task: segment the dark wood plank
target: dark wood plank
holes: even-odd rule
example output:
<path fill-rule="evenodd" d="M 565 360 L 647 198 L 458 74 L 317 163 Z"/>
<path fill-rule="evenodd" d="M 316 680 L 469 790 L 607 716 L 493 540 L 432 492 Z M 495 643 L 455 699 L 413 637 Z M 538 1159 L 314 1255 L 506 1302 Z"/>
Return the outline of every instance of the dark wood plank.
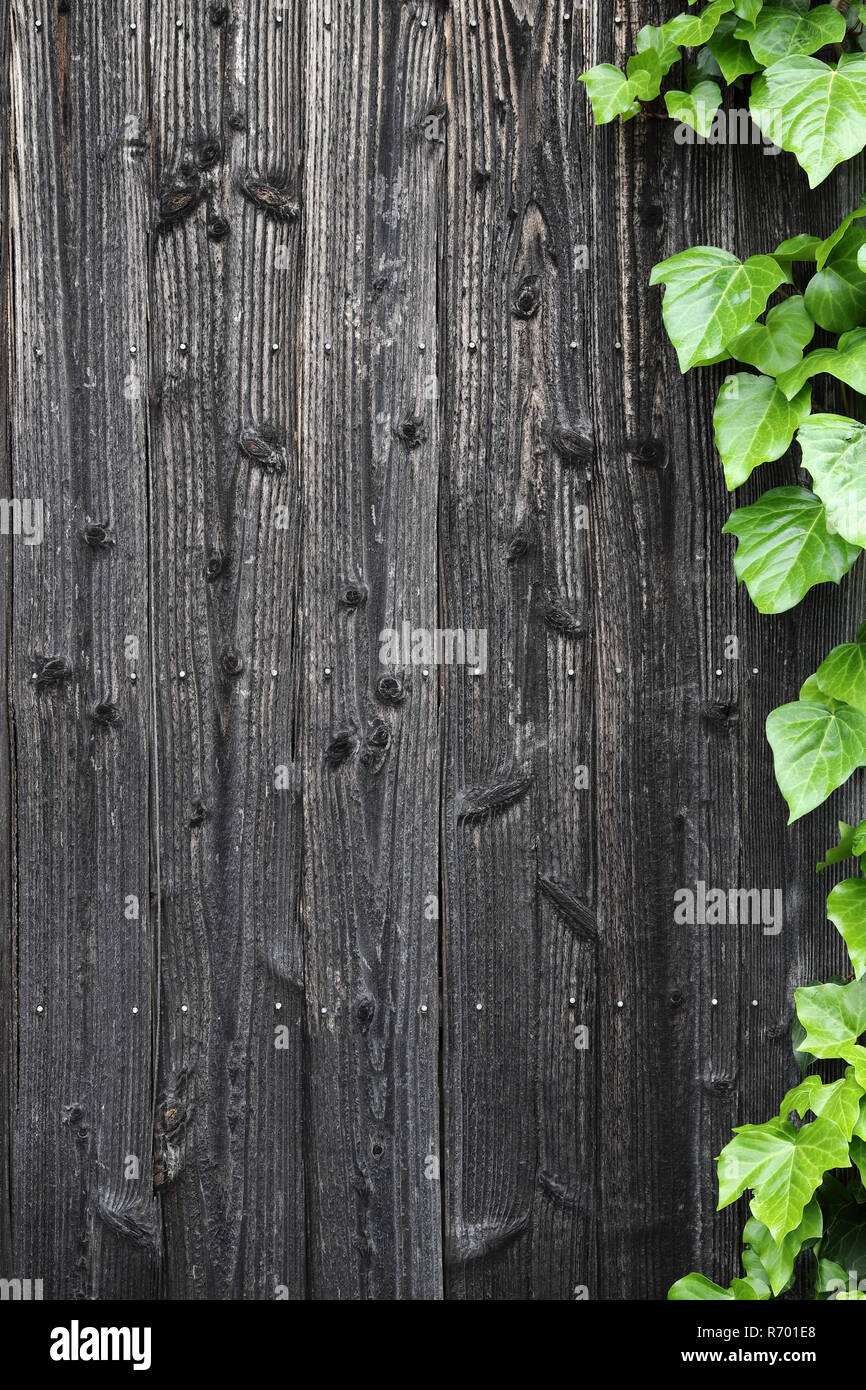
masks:
<path fill-rule="evenodd" d="M 436 399 L 438 174 L 442 147 L 436 135 L 443 34 L 443 14 L 434 4 L 403 6 L 354 0 L 331 10 L 309 7 L 305 54 L 307 79 L 301 344 L 303 381 L 300 409 L 304 616 L 299 753 L 305 777 L 303 913 L 308 1014 L 306 1148 L 311 1294 L 317 1298 L 436 1298 L 441 1292 L 438 1053 L 438 849 L 439 759 L 436 670 L 380 658 L 380 634 L 386 629 L 435 627 L 439 404 Z"/>
<path fill-rule="evenodd" d="M 299 809 L 293 759 L 298 542 L 295 356 L 298 250 L 296 190 L 302 100 L 299 9 L 253 0 L 230 8 L 155 6 L 151 39 L 158 218 L 152 252 L 154 611 L 160 801 L 161 1033 L 154 1175 L 165 1217 L 167 1297 L 301 1298 L 306 1291 L 303 1174 L 301 1146 L 302 956 L 298 917 Z"/>

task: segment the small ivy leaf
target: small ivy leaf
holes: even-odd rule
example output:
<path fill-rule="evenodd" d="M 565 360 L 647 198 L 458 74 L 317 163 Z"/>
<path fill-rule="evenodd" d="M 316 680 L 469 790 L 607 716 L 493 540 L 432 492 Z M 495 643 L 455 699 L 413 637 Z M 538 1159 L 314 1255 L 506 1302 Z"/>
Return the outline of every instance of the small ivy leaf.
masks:
<path fill-rule="evenodd" d="M 697 82 L 691 92 L 687 92 L 672 90 L 665 93 L 664 97 L 668 114 L 672 119 L 688 126 L 705 139 L 710 133 L 717 110 L 721 103 L 721 90 L 716 82 L 706 80 Z"/>
<path fill-rule="evenodd" d="M 794 367 L 782 373 L 778 380 L 779 388 L 789 400 L 801 391 L 806 381 L 821 373 L 827 374 L 850 386 L 859 394 L 866 393 L 866 328 L 857 328 L 842 335 L 836 348 L 824 348 L 813 351 Z"/>
<path fill-rule="evenodd" d="M 827 899 L 827 915 L 844 940 L 856 978 L 860 978 L 866 971 L 866 877 L 845 879 L 833 888 Z"/>
<path fill-rule="evenodd" d="M 850 227 L 832 250 L 826 263 L 810 280 L 804 295 L 805 306 L 818 325 L 833 333 L 843 333 L 866 323 L 866 275 L 858 263 L 859 254 L 866 240 L 866 231 L 859 227 Z"/>
<path fill-rule="evenodd" d="M 743 263 L 727 251 L 710 247 L 696 247 L 676 254 L 657 264 L 651 272 L 650 285 L 665 284 L 663 316 L 667 332 L 677 351 L 681 370 L 707 363 L 718 357 L 736 337 L 762 313 L 771 294 L 784 281 L 784 272 L 771 256 L 752 256 Z"/>
<path fill-rule="evenodd" d="M 714 0 L 698 15 L 679 14 L 660 26 L 665 38 L 681 47 L 694 48 L 706 43 L 711 38 L 723 16 L 734 8 L 734 0 Z"/>
<path fill-rule="evenodd" d="M 744 330 L 730 345 L 730 354 L 737 360 L 752 366 L 765 375 L 776 377 L 794 367 L 801 361 L 803 350 L 811 342 L 816 326 L 807 310 L 802 295 L 793 295 L 769 310 L 764 323 L 757 323 Z M 780 259 L 777 251 L 773 259 Z"/>
<path fill-rule="evenodd" d="M 847 1286 L 849 1279 L 847 1271 L 837 1264 L 822 1257 L 818 1262 L 818 1267 L 816 1287 L 818 1293 L 825 1293 L 836 1292 L 837 1300 L 839 1296 L 838 1290 Z"/>
<path fill-rule="evenodd" d="M 661 27 L 646 25 L 639 30 L 636 39 L 636 49 L 639 54 L 651 50 L 655 51 L 659 59 L 662 76 L 666 76 L 670 69 L 679 59 L 680 55 L 678 46 L 665 36 Z"/>
<path fill-rule="evenodd" d="M 677 1281 L 670 1289 L 666 1298 L 671 1301 L 729 1301 L 733 1299 L 734 1295 L 731 1289 L 725 1289 L 698 1273 L 692 1273 Z"/>
<path fill-rule="evenodd" d="M 825 858 L 816 864 L 816 873 L 853 857 L 854 827 L 842 820 L 838 820 L 838 843 L 834 846 L 825 851 Z M 866 827 L 866 822 L 860 822 L 861 826 Z M 801 690 L 801 699 L 805 698 Z M 809 680 L 815 680 L 812 676 Z"/>
<path fill-rule="evenodd" d="M 866 764 L 866 714 L 843 704 L 832 710 L 822 703 L 798 700 L 770 711 L 766 723 L 767 736 L 773 752 L 776 779 L 790 812 L 788 824 L 793 823 L 822 803 L 860 767 Z"/>
<path fill-rule="evenodd" d="M 822 5 L 810 10 L 800 12 L 765 4 L 752 26 L 740 22 L 735 32 L 737 38 L 747 40 L 754 57 L 761 66 L 767 67 L 781 59 L 800 54 L 812 54 L 829 44 L 840 43 L 845 36 L 846 22 L 843 13 L 829 5 Z"/>
<path fill-rule="evenodd" d="M 621 70 L 610 64 L 601 64 L 583 73 L 579 80 L 586 84 L 596 123 L 600 125 L 608 123 L 620 115 L 629 120 L 638 113 L 640 107 L 631 84 Z"/>
<path fill-rule="evenodd" d="M 792 486 L 769 490 L 752 505 L 734 510 L 722 531 L 737 536 L 739 541 L 734 561 L 736 577 L 745 583 L 751 599 L 758 611 L 766 614 L 784 612 L 795 606 L 814 585 L 827 582 L 838 583 L 859 557 L 860 549 L 827 530 L 823 504 L 807 489 Z"/>
<path fill-rule="evenodd" d="M 787 268 L 789 272 L 792 265 L 797 262 L 807 262 L 816 260 L 817 249 L 821 246 L 821 239 L 813 235 L 807 234 L 798 234 L 781 242 L 773 254 L 780 264 Z"/>
<path fill-rule="evenodd" d="M 866 1183 L 866 1142 L 861 1137 L 853 1136 L 850 1145 L 850 1154 L 852 1161 L 859 1173 L 861 1182 Z"/>
<path fill-rule="evenodd" d="M 650 101 L 659 95 L 663 74 L 658 52 L 650 48 L 630 56 L 627 62 L 627 73 L 628 83 L 634 96 L 642 101 Z"/>
<path fill-rule="evenodd" d="M 753 83 L 750 104 L 752 118 L 768 139 L 795 155 L 807 174 L 810 188 L 820 184 L 837 165 L 858 153 L 866 142 L 866 54 L 842 54 L 837 67 L 833 67 L 813 57 L 797 56 L 776 61 Z"/>
<path fill-rule="evenodd" d="M 754 58 L 747 43 L 734 36 L 734 30 L 738 22 L 736 14 L 728 14 L 722 18 L 713 36 L 708 41 L 707 48 L 712 55 L 726 83 L 731 84 L 741 76 L 760 71 L 761 66 Z"/>
<path fill-rule="evenodd" d="M 686 90 L 691 93 L 695 86 L 706 79 L 717 81 L 722 80 L 722 72 L 709 46 L 704 46 L 696 52 L 694 63 L 687 65 L 686 70 Z"/>
<path fill-rule="evenodd" d="M 807 386 L 794 400 L 787 399 L 769 376 L 738 373 L 726 379 L 719 392 L 713 418 L 716 445 L 724 466 L 727 488 L 732 490 L 746 481 L 756 467 L 765 462 L 777 460 L 787 451 L 797 430 L 809 416 L 811 405 L 811 388 Z"/>
<path fill-rule="evenodd" d="M 823 268 L 835 248 L 842 240 L 849 229 L 856 220 L 866 216 L 866 204 L 862 204 L 845 216 L 845 217 L 836 229 L 820 242 L 815 258 L 818 270 Z"/>
<path fill-rule="evenodd" d="M 735 0 L 734 9 L 736 15 L 743 20 L 750 24 L 754 24 L 761 9 L 763 4 L 763 0 Z"/>
<path fill-rule="evenodd" d="M 866 978 L 861 977 L 848 985 L 825 984 L 797 989 L 795 993 L 797 1014 L 806 1031 L 802 1049 L 821 1059 L 833 1058 L 843 1060 L 852 1066 L 857 1085 L 866 1089 L 866 1049 L 857 1041 L 866 1029 Z M 829 1166 L 849 1167 L 847 1161 Z"/>
<path fill-rule="evenodd" d="M 823 691 L 836 700 L 851 705 L 860 710 L 866 711 L 866 643 L 858 642 L 841 644 L 831 650 L 818 669 L 815 678 Z"/>
<path fill-rule="evenodd" d="M 823 1234 L 823 1217 L 819 1201 L 813 1198 L 806 1207 L 800 1224 L 777 1243 L 766 1226 L 752 1216 L 746 1224 L 743 1233 L 743 1239 L 758 1258 L 769 1282 L 773 1294 L 777 1296 L 787 1288 L 792 1280 L 795 1260 L 804 1248 L 810 1248 Z"/>
<path fill-rule="evenodd" d="M 866 427 L 846 417 L 827 414 L 815 414 L 802 424 L 797 435 L 802 451 L 802 462 L 813 478 L 815 491 L 824 503 L 829 528 L 854 544 L 866 547 Z"/>

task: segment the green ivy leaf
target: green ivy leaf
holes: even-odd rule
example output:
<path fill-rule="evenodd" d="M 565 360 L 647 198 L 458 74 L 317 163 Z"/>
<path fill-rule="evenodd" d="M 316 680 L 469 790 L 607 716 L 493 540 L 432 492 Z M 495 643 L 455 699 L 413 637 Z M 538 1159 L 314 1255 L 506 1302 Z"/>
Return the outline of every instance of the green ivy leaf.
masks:
<path fill-rule="evenodd" d="M 761 66 L 752 55 L 748 43 L 734 36 L 734 30 L 738 22 L 735 14 L 724 15 L 718 26 L 714 35 L 709 40 L 707 46 L 714 58 L 726 83 L 733 83 L 738 77 L 760 71 Z"/>
<path fill-rule="evenodd" d="M 691 92 L 671 90 L 663 94 L 669 117 L 693 129 L 705 139 L 712 129 L 714 119 L 721 102 L 721 90 L 716 82 L 706 80 L 697 82 Z"/>
<path fill-rule="evenodd" d="M 813 493 L 803 488 L 791 486 L 771 490 L 763 494 L 755 504 L 733 511 L 722 531 L 739 537 L 734 566 L 737 578 L 746 584 L 752 602 L 760 613 L 780 613 L 794 607 L 814 585 L 826 582 L 839 582 L 859 557 L 859 548 L 828 532 L 823 506 Z"/>
<path fill-rule="evenodd" d="M 753 24 L 761 10 L 763 4 L 763 0 L 735 0 L 734 10 L 737 16 L 749 23 Z"/>
<path fill-rule="evenodd" d="M 646 25 L 639 30 L 636 39 L 636 49 L 639 54 L 651 50 L 655 51 L 658 56 L 661 68 L 662 76 L 666 75 L 672 66 L 679 60 L 680 54 L 678 46 L 665 36 L 661 27 Z"/>
<path fill-rule="evenodd" d="M 829 527 L 854 544 L 866 547 L 866 427 L 846 417 L 828 414 L 817 414 L 809 417 L 801 426 L 798 433 L 803 465 L 812 475 L 816 492 L 824 503 Z"/>
<path fill-rule="evenodd" d="M 633 95 L 641 101 L 653 100 L 659 94 L 663 75 L 659 55 L 654 49 L 650 48 L 630 56 L 627 62 L 627 79 Z"/>
<path fill-rule="evenodd" d="M 742 1236 L 757 1256 L 770 1284 L 773 1294 L 777 1296 L 789 1285 L 793 1275 L 794 1262 L 803 1249 L 811 1246 L 823 1235 L 823 1218 L 819 1202 L 813 1198 L 805 1208 L 801 1222 L 777 1243 L 766 1226 L 754 1217 L 747 1222 Z"/>
<path fill-rule="evenodd" d="M 824 267 L 816 272 L 807 285 L 804 296 L 805 307 L 818 325 L 833 333 L 843 333 L 866 323 L 866 276 L 859 263 L 859 254 L 866 240 L 866 231 L 859 227 L 849 227 L 840 242 L 834 246 Z"/>
<path fill-rule="evenodd" d="M 801 361 L 803 351 L 814 335 L 815 325 L 807 311 L 802 295 L 793 295 L 769 310 L 764 323 L 757 323 L 744 330 L 730 345 L 730 356 L 753 367 L 768 376 L 776 377 L 797 365 Z"/>
<path fill-rule="evenodd" d="M 638 113 L 640 107 L 631 84 L 621 70 L 610 64 L 601 64 L 590 69 L 582 74 L 579 80 L 586 84 L 596 123 L 600 125 L 611 121 L 620 115 L 629 120 Z"/>
<path fill-rule="evenodd" d="M 866 977 L 844 985 L 826 984 L 795 990 L 797 1015 L 807 1032 L 801 1048 L 814 1056 L 822 1059 L 837 1058 L 852 1065 L 857 1083 L 866 1088 L 866 1048 L 859 1045 L 858 1040 L 866 1028 Z M 827 1166 L 848 1167 L 848 1161 Z"/>
<path fill-rule="evenodd" d="M 821 664 L 816 674 L 816 680 L 826 695 L 866 712 L 866 642 L 841 643 L 831 651 Z"/>
<path fill-rule="evenodd" d="M 845 879 L 833 888 L 828 897 L 827 904 L 828 918 L 836 927 L 845 942 L 855 975 L 859 979 L 866 971 L 866 877 Z"/>
<path fill-rule="evenodd" d="M 797 262 L 807 262 L 816 260 L 817 251 L 821 244 L 821 239 L 813 235 L 807 234 L 797 234 L 781 243 L 773 254 L 775 259 L 790 272 L 791 266 Z"/>
<path fill-rule="evenodd" d="M 842 334 L 836 348 L 824 348 L 813 351 L 794 367 L 782 373 L 778 381 L 779 389 L 790 399 L 801 391 L 806 381 L 821 373 L 830 375 L 850 386 L 860 394 L 866 393 L 866 328 L 858 328 Z"/>
<path fill-rule="evenodd" d="M 724 14 L 732 10 L 734 6 L 734 0 L 713 0 L 699 15 L 679 14 L 661 26 L 664 37 L 681 47 L 694 48 L 706 43 L 711 38 Z"/>
<path fill-rule="evenodd" d="M 771 256 L 754 256 L 742 262 L 728 252 L 713 247 L 695 247 L 668 258 L 653 267 L 650 285 L 665 284 L 663 316 L 667 332 L 677 351 L 682 372 L 717 358 L 731 342 L 763 312 L 770 294 L 783 282 L 784 272 Z"/>
<path fill-rule="evenodd" d="M 818 702 L 798 701 L 781 706 L 769 713 L 766 724 L 767 736 L 773 752 L 776 779 L 790 812 L 788 824 L 793 823 L 820 804 L 866 762 L 866 714 L 844 705 L 833 710 Z"/>
<path fill-rule="evenodd" d="M 810 187 L 820 184 L 837 164 L 857 154 L 866 143 L 866 54 L 843 54 L 836 68 L 808 55 L 786 58 L 772 64 L 752 85 L 750 109 L 754 121 L 769 140 L 794 154 L 808 175 Z"/>
<path fill-rule="evenodd" d="M 727 1301 L 732 1300 L 734 1296 L 731 1289 L 725 1289 L 698 1273 L 692 1273 L 677 1281 L 668 1292 L 668 1300 L 675 1301 Z"/>
<path fill-rule="evenodd" d="M 815 258 L 818 270 L 823 268 L 833 250 L 844 237 L 854 221 L 866 216 L 866 205 L 862 204 L 853 211 L 845 216 L 839 226 L 822 241 L 817 250 Z"/>
<path fill-rule="evenodd" d="M 840 43 L 845 36 L 846 20 L 840 11 L 829 5 L 822 5 L 808 11 L 800 12 L 765 4 L 753 25 L 741 21 L 735 32 L 737 38 L 747 40 L 754 58 L 763 66 L 767 67 L 781 59 L 795 55 L 815 53 L 826 45 Z"/>
<path fill-rule="evenodd" d="M 838 844 L 825 852 L 825 858 L 816 865 L 816 873 L 853 857 L 854 827 L 839 819 L 838 824 Z M 866 827 L 866 822 L 860 822 L 861 827 Z"/>
<path fill-rule="evenodd" d="M 798 1129 L 789 1121 L 775 1118 L 762 1125 L 740 1125 L 718 1159 L 719 1193 L 719 1211 L 736 1200 L 747 1188 L 752 1189 L 751 1212 L 768 1230 L 773 1240 L 778 1243 L 802 1223 L 805 1210 L 827 1170 L 849 1166 L 847 1136 L 832 1120 L 819 1118 Z"/>
<path fill-rule="evenodd" d="M 717 448 L 724 466 L 727 488 L 731 490 L 743 483 L 760 464 L 780 458 L 790 446 L 795 432 L 808 417 L 811 409 L 811 388 L 807 386 L 793 400 L 789 400 L 768 376 L 738 373 L 727 378 L 720 389 L 713 418 Z"/>

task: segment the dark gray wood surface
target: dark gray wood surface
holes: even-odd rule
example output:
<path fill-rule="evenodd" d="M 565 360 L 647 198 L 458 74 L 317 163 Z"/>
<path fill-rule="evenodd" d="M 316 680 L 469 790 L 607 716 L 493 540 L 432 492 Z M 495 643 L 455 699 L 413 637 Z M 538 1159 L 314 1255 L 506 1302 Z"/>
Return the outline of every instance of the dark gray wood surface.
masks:
<path fill-rule="evenodd" d="M 674 11 L 645 1 L 310 0 L 104 4 L 2 1 L 0 21 L 4 110 L 0 277 L 6 363 L 2 392 L 4 498 L 43 500 L 45 540 L 0 536 L 0 912 L 4 1065 L 0 1074 L 0 1277 L 43 1278 L 46 1297 L 264 1299 L 656 1299 L 688 1268 L 730 1279 L 741 1210 L 716 1215 L 713 1162 L 733 1123 L 766 1118 L 794 1075 L 787 1035 L 793 988 L 840 963 L 812 868 L 854 792 L 788 832 L 762 723 L 862 616 L 863 575 L 817 592 L 792 617 L 759 619 L 734 583 L 726 492 L 709 425 L 723 367 L 680 378 L 647 277 L 657 259 L 697 242 L 751 255 L 798 231 L 827 232 L 857 200 L 859 164 L 838 171 L 813 195 L 792 160 L 748 147 L 679 146 L 662 119 L 593 129 L 578 74 L 594 61 L 624 61 L 638 28 Z M 783 930 L 676 927 L 673 893 L 697 883 L 784 890 Z M 484 656 L 460 665 L 385 646 L 403 628 L 487 633 Z M 762 471 L 737 500 L 796 475 L 790 459 Z"/>

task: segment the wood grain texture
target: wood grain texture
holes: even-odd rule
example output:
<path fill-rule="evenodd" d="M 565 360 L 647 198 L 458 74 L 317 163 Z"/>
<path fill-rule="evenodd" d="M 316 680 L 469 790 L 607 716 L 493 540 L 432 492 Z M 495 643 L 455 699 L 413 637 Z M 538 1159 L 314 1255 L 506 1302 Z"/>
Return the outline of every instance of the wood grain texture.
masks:
<path fill-rule="evenodd" d="M 44 502 L 44 544 L 0 535 L 0 1028 L 8 1046 L 0 1080 L 0 1277 L 44 1278 L 46 1297 L 210 1299 L 655 1299 L 691 1267 L 727 1283 L 736 1259 L 740 1209 L 716 1215 L 713 1161 L 734 1123 L 767 1116 L 794 1075 L 787 1033 L 794 986 L 834 970 L 841 956 L 812 867 L 857 790 L 788 832 L 763 732 L 764 719 L 858 622 L 866 580 L 858 571 L 783 618 L 760 619 L 734 583 L 726 492 L 709 425 L 724 366 L 680 377 L 648 272 L 661 257 L 698 242 L 750 255 L 802 230 L 826 233 L 855 202 L 864 162 L 844 166 L 812 195 L 796 166 L 757 147 L 679 146 L 665 120 L 593 127 L 579 73 L 593 62 L 625 60 L 639 28 L 670 13 L 652 0 L 600 0 L 582 9 L 551 0 L 231 0 L 153 0 L 136 7 L 0 0 L 0 96 L 8 94 L 0 187 L 4 498 Z M 698 883 L 783 890 L 783 929 L 676 927 L 673 893 Z M 441 661 L 422 646 L 438 630 L 487 637 L 484 659 Z M 768 467 L 736 499 L 797 476 L 791 458 Z"/>

